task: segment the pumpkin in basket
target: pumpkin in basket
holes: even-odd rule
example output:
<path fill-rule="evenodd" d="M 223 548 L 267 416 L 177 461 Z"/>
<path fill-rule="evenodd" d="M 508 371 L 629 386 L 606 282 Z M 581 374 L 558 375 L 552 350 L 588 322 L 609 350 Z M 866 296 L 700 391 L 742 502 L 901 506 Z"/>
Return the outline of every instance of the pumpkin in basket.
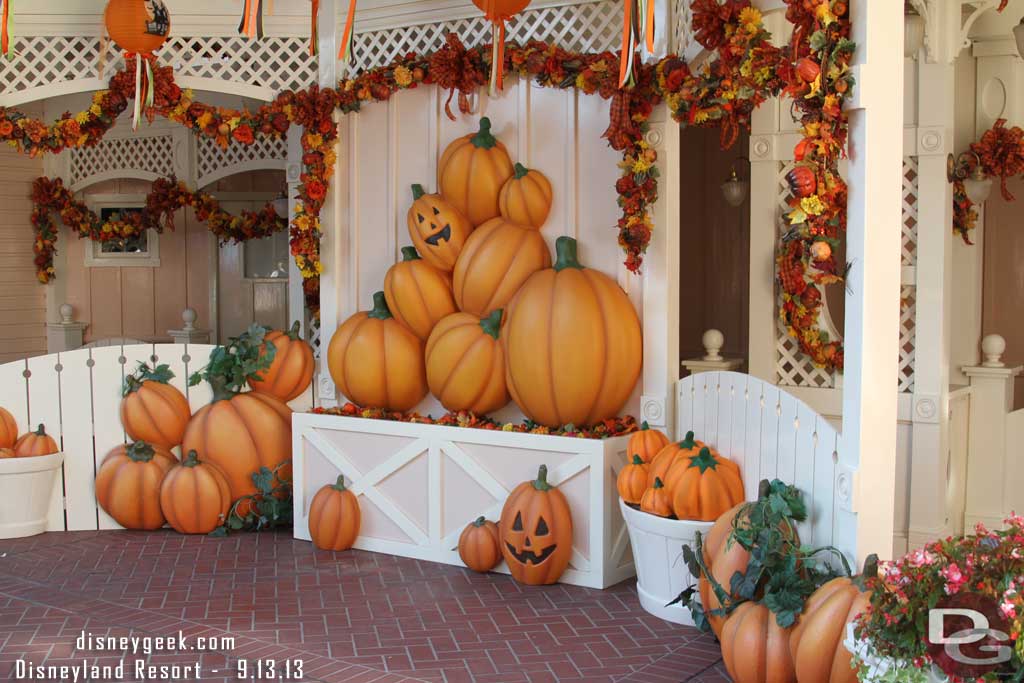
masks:
<path fill-rule="evenodd" d="M 739 468 L 734 462 L 703 447 L 695 457 L 675 460 L 667 472 L 665 483 L 672 501 L 673 510 L 677 518 L 689 520 L 713 521 L 734 506 L 744 501 L 744 491 Z"/>
<path fill-rule="evenodd" d="M 456 264 L 453 276 L 453 292 L 459 310 L 485 318 L 498 308 L 504 308 L 531 275 L 550 266 L 550 255 L 543 237 L 536 231 L 499 217 L 486 222 L 478 227 L 468 239 Z"/>
<path fill-rule="evenodd" d="M 693 431 L 688 431 L 682 441 L 667 444 L 652 458 L 648 472 L 648 486 L 653 485 L 654 478 L 660 478 L 665 481 L 669 470 L 673 464 L 680 460 L 686 460 L 697 455 L 704 446 L 703 442 L 694 439 Z"/>
<path fill-rule="evenodd" d="M 640 509 L 644 512 L 661 517 L 670 517 L 672 513 L 671 501 L 666 492 L 667 490 L 664 486 L 661 478 L 656 478 L 652 486 L 646 489 L 640 501 Z"/>
<path fill-rule="evenodd" d="M 620 471 L 617 478 L 617 491 L 624 502 L 631 504 L 640 504 L 641 500 L 648 488 L 647 483 L 647 466 L 638 454 L 633 454 L 632 462 L 624 466 Z"/>
<path fill-rule="evenodd" d="M 160 487 L 160 507 L 169 525 L 181 534 L 207 534 L 225 522 L 232 502 L 229 485 L 223 473 L 213 464 L 199 461 L 197 452 L 191 449 L 180 465 L 172 468 L 166 475 Z"/>
<path fill-rule="evenodd" d="M 514 401 L 531 420 L 543 425 L 591 425 L 616 415 L 631 395 L 640 373 L 642 362 L 642 335 L 638 317 L 629 298 L 613 279 L 596 270 L 584 268 L 576 257 L 576 240 L 563 236 L 556 241 L 557 260 L 553 268 L 539 271 L 530 276 L 506 309 L 507 319 L 502 334 L 506 357 L 509 391 Z"/>
<path fill-rule="evenodd" d="M 300 396 L 311 385 L 315 364 L 312 347 L 298 334 L 300 325 L 297 320 L 289 330 L 272 330 L 265 335 L 264 342 L 273 345 L 275 351 L 269 368 L 248 379 L 248 384 L 254 391 L 272 396 L 286 403 Z"/>
<path fill-rule="evenodd" d="M 0 406 L 0 448 L 12 448 L 17 440 L 18 434 L 17 424 L 11 413 L 4 408 Z"/>
<path fill-rule="evenodd" d="M 372 310 L 359 312 L 349 318 L 337 329 L 328 346 L 327 355 L 329 371 L 339 391 L 358 405 L 403 412 L 411 410 L 427 393 L 423 342 L 412 332 L 392 317 L 382 291 L 374 293 Z"/>
<path fill-rule="evenodd" d="M 502 312 L 500 308 L 483 320 L 466 313 L 455 313 L 442 319 L 437 325 L 427 342 L 425 350 L 426 376 L 431 393 L 451 412 L 470 411 L 479 414 L 486 414 L 504 407 L 509 400 L 506 388 L 504 354 L 498 339 Z"/>
<path fill-rule="evenodd" d="M 473 226 L 478 226 L 500 214 L 498 200 L 502 188 L 506 181 L 514 175 L 514 170 L 505 146 L 491 134 L 491 121 L 486 117 L 481 117 L 479 124 L 479 132 L 456 139 L 446 147 L 438 163 L 437 172 L 438 188 L 441 195 L 467 217 Z"/>
<path fill-rule="evenodd" d="M 0 448 L 0 459 L 13 458 L 17 457 L 15 452 L 12 448 L 8 448 Z"/>
<path fill-rule="evenodd" d="M 170 449 L 180 444 L 187 425 L 192 415 L 189 404 L 183 393 L 169 383 L 174 376 L 168 365 L 164 364 L 153 367 L 141 362 L 135 372 L 125 378 L 120 407 L 120 413 L 122 424 L 129 438 L 136 441 L 143 441 Z"/>
<path fill-rule="evenodd" d="M 43 424 L 39 424 L 36 431 L 27 433 L 18 438 L 14 445 L 13 449 L 17 457 L 24 457 L 39 456 L 57 453 L 59 448 L 55 440 L 46 432 Z"/>
<path fill-rule="evenodd" d="M 790 641 L 790 648 L 798 679 L 802 681 L 819 681 L 823 683 L 858 683 L 857 670 L 851 667 L 851 654 L 843 644 L 846 634 L 846 626 L 869 606 L 872 592 L 868 590 L 868 581 L 878 575 L 878 556 L 872 555 L 866 559 L 863 574 L 853 578 L 841 577 L 833 579 L 818 588 L 807 601 L 799 622 L 793 631 Z"/>
<path fill-rule="evenodd" d="M 308 520 L 308 527 L 312 541 L 316 547 L 324 550 L 341 551 L 351 548 L 358 536 L 361 523 L 361 511 L 356 496 L 345 487 L 343 475 L 339 475 L 335 484 L 323 486 L 316 494 L 311 502 Z"/>
<path fill-rule="evenodd" d="M 573 542 L 573 528 L 570 508 L 564 494 L 547 482 L 547 466 L 540 465 L 537 480 L 520 483 L 509 495 L 503 507 L 499 524 L 499 532 L 502 554 L 515 581 L 530 585 L 542 585 L 555 583 L 567 567 L 572 556 Z"/>
<path fill-rule="evenodd" d="M 467 567 L 474 571 L 484 573 L 489 571 L 502 562 L 501 544 L 499 538 L 499 531 L 497 525 L 481 516 L 466 526 L 460 536 L 457 547 L 460 558 Z"/>
<path fill-rule="evenodd" d="M 417 250 L 427 263 L 444 272 L 451 272 L 466 240 L 472 231 L 473 226 L 461 211 L 437 194 L 427 194 L 421 185 L 413 184 L 412 191 L 414 200 L 407 214 L 407 225 L 410 237 Z"/>
<path fill-rule="evenodd" d="M 645 420 L 640 429 L 632 434 L 627 445 L 627 458 L 638 455 L 644 463 L 650 463 L 656 454 L 669 444 L 668 437 L 658 429 L 651 429 Z"/>
<path fill-rule="evenodd" d="M 166 475 L 178 461 L 164 449 L 158 449 L 144 442 L 135 442 L 129 445 L 120 445 L 111 450 L 104 459 L 96 476 L 95 489 L 97 502 L 114 520 L 127 529 L 152 530 L 160 528 L 165 522 L 160 500 L 161 485 Z"/>
<path fill-rule="evenodd" d="M 789 648 L 793 629 L 780 627 L 774 614 L 762 604 L 748 601 L 739 605 L 726 619 L 721 633 L 721 645 L 723 661 L 730 676 L 735 683 L 796 683 L 797 678 Z M 809 681 L 824 681 L 817 678 L 801 679 Z"/>
<path fill-rule="evenodd" d="M 407 327 L 422 340 L 427 340 L 438 321 L 457 311 L 451 288 L 451 275 L 432 266 L 421 258 L 414 247 L 406 246 L 401 249 L 403 260 L 391 266 L 385 276 L 383 289 L 388 307 L 395 319 Z"/>
<path fill-rule="evenodd" d="M 505 182 L 500 191 L 498 202 L 501 215 L 514 223 L 539 229 L 543 226 L 550 212 L 553 194 L 550 181 L 539 171 L 528 169 L 520 163 L 515 163 L 513 176 Z"/>

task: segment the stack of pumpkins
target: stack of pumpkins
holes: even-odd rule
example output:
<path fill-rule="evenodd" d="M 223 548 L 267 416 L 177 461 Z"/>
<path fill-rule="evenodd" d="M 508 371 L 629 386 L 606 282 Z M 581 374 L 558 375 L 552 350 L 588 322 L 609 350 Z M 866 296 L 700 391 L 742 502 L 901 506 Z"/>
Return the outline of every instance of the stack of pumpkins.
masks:
<path fill-rule="evenodd" d="M 616 415 L 628 399 L 639 376 L 642 362 L 641 327 L 636 313 L 626 294 L 610 277 L 579 264 L 575 239 L 558 237 L 554 266 L 541 231 L 551 208 L 552 186 L 543 174 L 512 162 L 504 145 L 493 136 L 487 117 L 481 119 L 478 132 L 455 140 L 444 150 L 437 168 L 438 194 L 427 194 L 421 186 L 413 185 L 413 202 L 406 219 L 413 246 L 402 248 L 403 259 L 386 272 L 383 290 L 373 296 L 373 309 L 350 316 L 333 335 L 327 353 L 329 371 L 340 392 L 357 405 L 401 412 L 411 411 L 430 391 L 448 411 L 489 414 L 505 406 L 511 397 L 529 419 L 546 426 L 590 425 Z"/>
<path fill-rule="evenodd" d="M 55 440 L 47 433 L 43 424 L 39 424 L 37 430 L 28 432 L 19 436 L 16 421 L 9 411 L 0 406 L 0 459 L 23 457 L 41 456 L 57 453 L 59 448 Z"/>
<path fill-rule="evenodd" d="M 310 384 L 314 367 L 311 347 L 298 336 L 298 323 L 288 331 L 270 331 L 263 340 L 276 348 L 269 369 L 247 379 L 252 391 L 230 391 L 216 378 L 210 378 L 215 391 L 210 403 L 192 414 L 186 396 L 169 382 L 174 376 L 166 364 L 152 368 L 142 363 L 136 372 L 126 378 L 120 410 L 122 425 L 132 442 L 114 447 L 103 460 L 96 477 L 96 498 L 102 508 L 117 522 L 128 529 L 157 529 L 167 523 L 181 533 L 208 533 L 225 522 L 233 504 L 243 518 L 257 493 L 252 477 L 260 468 L 286 468 L 291 456 L 291 410 L 285 403 L 301 395 Z M 172 450 L 179 447 L 184 456 L 181 462 Z"/>
<path fill-rule="evenodd" d="M 632 435 L 627 445 L 628 464 L 621 469 L 617 479 L 617 489 L 623 501 L 653 515 L 684 520 L 712 521 L 744 500 L 744 490 L 738 465 L 701 441 L 695 440 L 693 431 L 688 432 L 682 441 L 672 444 L 661 431 L 650 429 L 645 422 L 640 430 Z"/>

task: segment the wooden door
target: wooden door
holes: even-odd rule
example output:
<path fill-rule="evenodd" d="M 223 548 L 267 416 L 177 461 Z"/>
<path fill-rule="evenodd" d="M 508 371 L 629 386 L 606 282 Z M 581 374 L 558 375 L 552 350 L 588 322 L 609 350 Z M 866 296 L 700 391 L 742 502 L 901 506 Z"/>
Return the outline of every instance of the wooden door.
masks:
<path fill-rule="evenodd" d="M 237 336 L 254 322 L 269 328 L 284 329 L 288 326 L 288 235 L 286 231 L 271 237 L 239 244 L 223 245 L 219 252 L 218 299 L 219 320 L 218 341 L 223 344 L 231 337 Z M 234 213 L 239 208 L 231 207 Z"/>

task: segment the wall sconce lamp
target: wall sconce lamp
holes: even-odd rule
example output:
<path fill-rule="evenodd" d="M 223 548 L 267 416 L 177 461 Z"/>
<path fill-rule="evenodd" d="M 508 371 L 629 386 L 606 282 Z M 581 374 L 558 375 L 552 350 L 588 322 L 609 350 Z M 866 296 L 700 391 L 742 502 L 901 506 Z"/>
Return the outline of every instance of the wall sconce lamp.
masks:
<path fill-rule="evenodd" d="M 1016 26 L 1012 30 L 1016 43 L 1018 54 L 1024 59 L 1024 18 L 1022 18 L 1020 23 Z"/>
<path fill-rule="evenodd" d="M 282 189 L 279 195 L 270 202 L 278 216 L 285 219 L 289 219 L 289 200 L 287 192 L 287 184 Z"/>
<path fill-rule="evenodd" d="M 967 198 L 976 205 L 984 203 L 991 193 L 992 181 L 984 172 L 979 155 L 973 151 L 968 150 L 955 158 L 951 153 L 947 158 L 947 179 L 951 183 L 958 179 L 963 181 Z"/>
<path fill-rule="evenodd" d="M 748 197 L 750 186 L 749 180 L 743 180 L 737 175 L 736 162 L 741 161 L 746 161 L 749 169 L 750 161 L 748 157 L 743 156 L 735 159 L 730 170 L 730 174 L 726 180 L 721 186 L 721 190 L 726 201 L 731 207 L 740 207 Z"/>

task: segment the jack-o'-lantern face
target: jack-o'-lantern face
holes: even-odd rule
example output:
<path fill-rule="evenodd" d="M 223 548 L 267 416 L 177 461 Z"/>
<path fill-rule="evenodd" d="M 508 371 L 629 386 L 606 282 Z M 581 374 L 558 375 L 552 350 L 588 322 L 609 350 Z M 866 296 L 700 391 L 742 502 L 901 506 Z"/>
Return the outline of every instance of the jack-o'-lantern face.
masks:
<path fill-rule="evenodd" d="M 572 554 L 573 535 L 571 513 L 564 495 L 546 482 L 547 471 L 545 466 L 541 465 L 537 480 L 522 483 L 511 493 L 504 506 L 499 527 L 503 555 L 513 577 L 520 582 L 532 585 L 555 583 L 567 567 Z"/>
<path fill-rule="evenodd" d="M 421 186 L 413 185 L 414 201 L 407 215 L 407 221 L 410 237 L 423 258 L 434 267 L 446 272 L 451 271 L 466 239 L 472 230 L 472 226 L 460 212 L 438 195 L 427 195 Z"/>

